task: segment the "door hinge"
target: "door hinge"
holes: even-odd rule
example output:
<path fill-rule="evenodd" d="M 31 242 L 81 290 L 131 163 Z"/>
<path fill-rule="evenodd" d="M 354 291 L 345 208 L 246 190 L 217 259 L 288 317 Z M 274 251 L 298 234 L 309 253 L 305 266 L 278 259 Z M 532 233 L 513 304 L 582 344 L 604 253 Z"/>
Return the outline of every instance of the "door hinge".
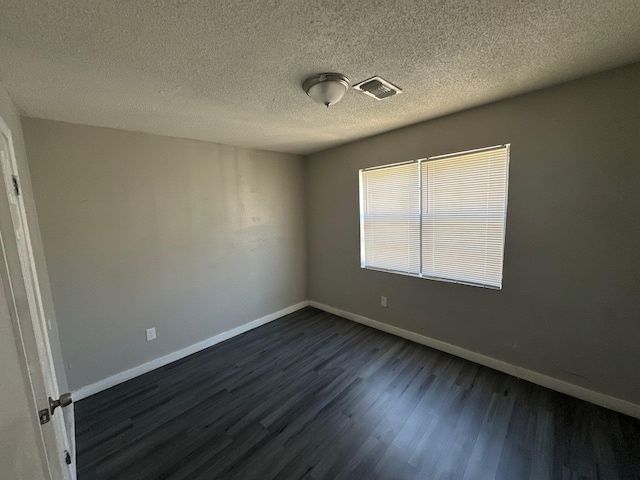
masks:
<path fill-rule="evenodd" d="M 71 457 L 68 451 L 65 450 L 65 462 L 67 465 L 71 465 Z"/>
<path fill-rule="evenodd" d="M 16 175 L 12 175 L 12 182 L 14 190 L 15 195 L 18 196 L 20 195 L 20 190 L 18 181 L 18 177 Z"/>
<path fill-rule="evenodd" d="M 43 409 L 38 412 L 40 422 L 41 426 L 49 422 L 51 418 L 49 409 Z"/>

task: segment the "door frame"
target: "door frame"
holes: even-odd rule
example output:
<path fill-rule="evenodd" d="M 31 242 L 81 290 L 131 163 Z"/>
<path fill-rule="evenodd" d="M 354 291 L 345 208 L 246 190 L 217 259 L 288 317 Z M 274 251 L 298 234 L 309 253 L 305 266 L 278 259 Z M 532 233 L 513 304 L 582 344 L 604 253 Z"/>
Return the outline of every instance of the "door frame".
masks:
<path fill-rule="evenodd" d="M 29 397 L 45 475 L 52 480 L 76 480 L 75 456 L 73 435 L 67 435 L 67 427 L 73 433 L 73 415 L 68 415 L 70 422 L 66 426 L 62 408 L 58 408 L 48 423 L 41 426 L 38 411 L 49 408 L 48 398 L 58 399 L 60 395 L 49 336 L 50 327 L 45 315 L 23 195 L 11 131 L 0 116 L 0 134 L 6 138 L 8 155 L 0 155 L 0 180 L 6 193 L 1 199 L 3 212 L 8 207 L 11 218 L 11 229 L 4 220 L 0 225 L 0 268 L 7 295 L 8 309 L 11 317 L 21 364 Z M 66 464 L 65 451 L 71 456 L 71 465 Z"/>

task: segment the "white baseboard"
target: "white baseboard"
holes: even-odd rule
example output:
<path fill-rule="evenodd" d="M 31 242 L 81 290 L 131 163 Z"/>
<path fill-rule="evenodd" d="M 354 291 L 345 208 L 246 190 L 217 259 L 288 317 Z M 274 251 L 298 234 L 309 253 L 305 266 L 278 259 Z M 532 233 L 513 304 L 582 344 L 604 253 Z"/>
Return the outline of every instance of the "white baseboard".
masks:
<path fill-rule="evenodd" d="M 314 301 L 309 301 L 311 306 L 319 309 L 368 326 L 427 346 L 531 382 L 536 384 L 577 398 L 633 417 L 640 418 L 640 406 L 627 401 L 597 392 L 533 371 L 484 355 L 438 340 L 380 322 L 360 315 L 345 311 Z"/>
<path fill-rule="evenodd" d="M 114 386 L 180 359 L 258 327 L 294 312 L 309 305 L 309 301 L 304 301 L 260 318 L 187 347 L 120 373 L 114 375 L 89 385 L 81 387 L 73 392 L 73 397 L 74 401 L 78 401 Z"/>

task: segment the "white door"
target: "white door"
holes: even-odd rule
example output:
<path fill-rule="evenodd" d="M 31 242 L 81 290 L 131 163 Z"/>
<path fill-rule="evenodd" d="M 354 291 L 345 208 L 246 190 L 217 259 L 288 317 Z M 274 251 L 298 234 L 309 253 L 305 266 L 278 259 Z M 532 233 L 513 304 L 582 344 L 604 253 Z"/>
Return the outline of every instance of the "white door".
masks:
<path fill-rule="evenodd" d="M 11 134 L 5 122 L 0 117 L 0 163 L 1 167 L 0 196 L 0 239 L 1 243 L 0 260 L 0 270 L 16 335 L 19 350 L 22 354 L 31 388 L 34 408 L 33 415 L 38 417 L 42 444 L 41 449 L 45 466 L 50 471 L 44 472 L 53 480 L 72 480 L 76 479 L 74 441 L 73 407 L 54 407 L 53 415 L 50 400 L 60 399 L 48 334 L 49 329 L 45 318 L 24 204 L 20 190 L 20 185 Z"/>

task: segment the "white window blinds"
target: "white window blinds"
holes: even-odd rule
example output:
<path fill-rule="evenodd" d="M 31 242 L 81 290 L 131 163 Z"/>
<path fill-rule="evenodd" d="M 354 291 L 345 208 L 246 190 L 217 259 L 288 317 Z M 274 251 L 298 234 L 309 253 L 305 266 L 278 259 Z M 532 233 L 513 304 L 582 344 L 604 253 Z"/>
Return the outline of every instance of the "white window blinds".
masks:
<path fill-rule="evenodd" d="M 362 170 L 360 174 L 361 184 L 361 265 L 365 268 L 379 269 L 430 278 L 496 288 L 501 288 L 507 196 L 509 145 L 432 158 L 409 163 Z"/>
<path fill-rule="evenodd" d="M 420 274 L 420 214 L 419 169 L 418 162 L 379 168 L 362 172 L 361 176 L 362 204 L 361 227 L 364 244 L 361 250 L 367 254 L 363 259 L 367 267 L 377 268 L 415 274 Z"/>

